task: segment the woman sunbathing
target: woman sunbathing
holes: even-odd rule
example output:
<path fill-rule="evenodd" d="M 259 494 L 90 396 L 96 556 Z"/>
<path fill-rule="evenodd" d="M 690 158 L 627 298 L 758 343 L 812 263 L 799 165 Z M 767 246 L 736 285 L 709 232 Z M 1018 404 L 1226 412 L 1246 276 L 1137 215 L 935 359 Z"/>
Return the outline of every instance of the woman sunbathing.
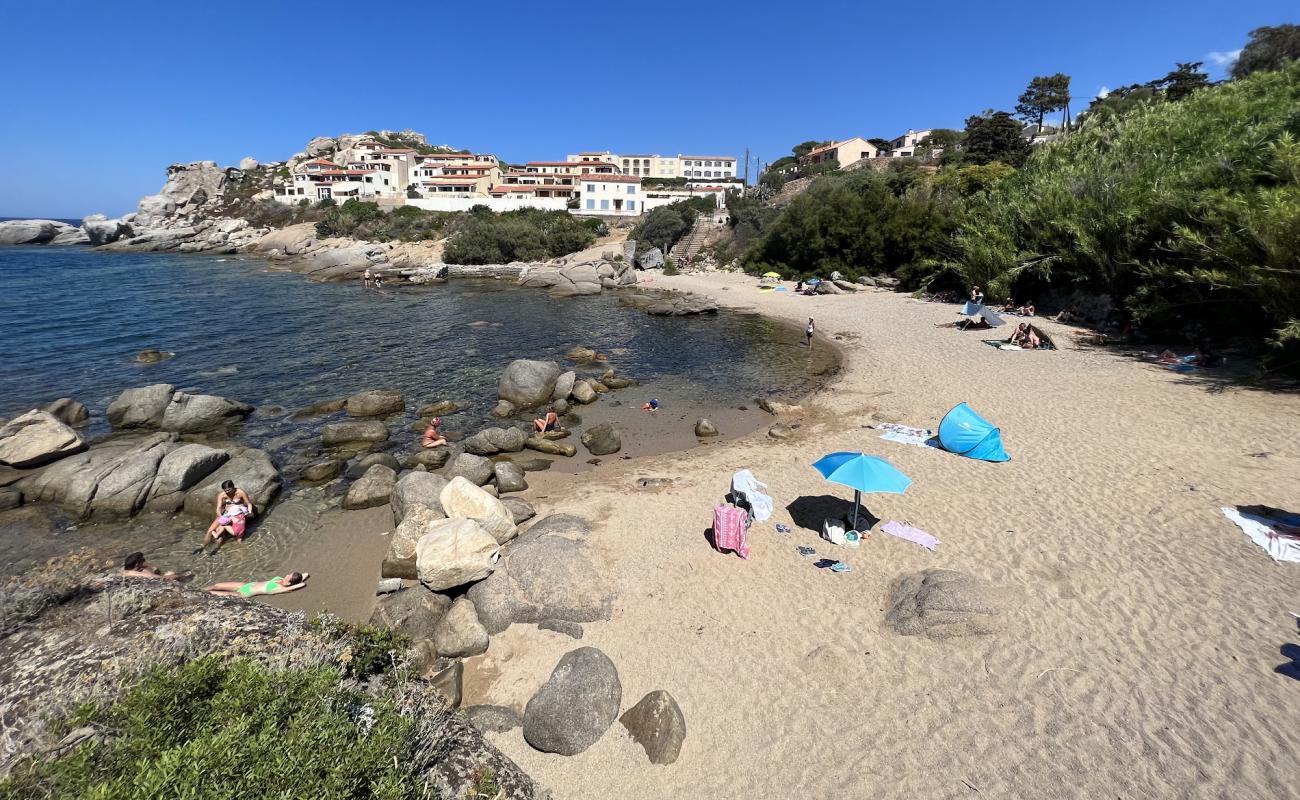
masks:
<path fill-rule="evenodd" d="M 219 596 L 240 596 L 246 598 L 250 598 L 254 596 L 269 595 L 285 593 L 304 588 L 305 582 L 309 577 L 309 573 L 290 572 L 285 577 L 278 576 L 265 581 L 241 583 L 237 582 L 222 582 L 206 587 L 206 591 Z"/>

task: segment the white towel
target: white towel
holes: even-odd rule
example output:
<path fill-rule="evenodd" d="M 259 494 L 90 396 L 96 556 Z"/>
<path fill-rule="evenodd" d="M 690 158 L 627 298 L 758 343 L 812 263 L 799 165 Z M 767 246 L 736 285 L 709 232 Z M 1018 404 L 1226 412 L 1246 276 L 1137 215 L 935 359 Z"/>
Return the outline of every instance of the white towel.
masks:
<path fill-rule="evenodd" d="M 734 473 L 732 481 L 732 493 L 744 496 L 752 512 L 754 521 L 761 522 L 765 521 L 771 517 L 774 504 L 772 498 L 763 493 L 760 489 L 766 489 L 767 485 L 757 480 L 750 470 L 746 469 Z"/>
<path fill-rule="evenodd" d="M 1300 542 L 1290 538 L 1278 535 L 1273 529 L 1266 518 L 1253 515 L 1240 513 L 1237 509 L 1229 507 L 1220 508 L 1225 516 L 1236 524 L 1256 544 L 1267 551 L 1275 561 L 1300 562 Z"/>

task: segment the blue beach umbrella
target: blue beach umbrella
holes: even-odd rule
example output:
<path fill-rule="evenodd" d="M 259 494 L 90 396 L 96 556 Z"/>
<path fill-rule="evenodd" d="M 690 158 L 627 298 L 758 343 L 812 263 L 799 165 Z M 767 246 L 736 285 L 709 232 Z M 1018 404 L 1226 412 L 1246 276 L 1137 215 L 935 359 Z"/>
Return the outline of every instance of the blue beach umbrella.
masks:
<path fill-rule="evenodd" d="M 902 494 L 913 481 L 883 459 L 858 452 L 835 452 L 822 457 L 812 465 L 829 481 L 855 489 L 853 528 L 857 530 L 858 514 L 862 492 L 889 493 Z"/>

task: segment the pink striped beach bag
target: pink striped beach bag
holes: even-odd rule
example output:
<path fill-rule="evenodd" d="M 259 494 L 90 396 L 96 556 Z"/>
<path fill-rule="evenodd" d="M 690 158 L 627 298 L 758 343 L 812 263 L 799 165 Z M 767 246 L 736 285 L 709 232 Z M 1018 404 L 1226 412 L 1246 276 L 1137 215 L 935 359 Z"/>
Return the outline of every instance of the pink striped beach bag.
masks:
<path fill-rule="evenodd" d="M 720 552 L 725 549 L 734 550 L 741 558 L 748 559 L 749 552 L 747 544 L 746 519 L 747 515 L 744 510 L 733 505 L 725 504 L 714 507 L 713 534 L 715 548 Z"/>

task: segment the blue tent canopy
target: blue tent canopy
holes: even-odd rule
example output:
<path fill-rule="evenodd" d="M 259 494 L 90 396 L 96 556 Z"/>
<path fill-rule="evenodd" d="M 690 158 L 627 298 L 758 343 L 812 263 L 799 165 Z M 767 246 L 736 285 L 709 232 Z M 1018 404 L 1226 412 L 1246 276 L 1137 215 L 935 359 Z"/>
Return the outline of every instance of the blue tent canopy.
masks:
<path fill-rule="evenodd" d="M 1000 437 L 999 429 L 981 417 L 963 402 L 948 412 L 942 420 L 939 427 L 939 440 L 943 448 L 951 452 L 971 458 L 995 462 L 1003 462 L 1011 459 L 1005 450 Z"/>

